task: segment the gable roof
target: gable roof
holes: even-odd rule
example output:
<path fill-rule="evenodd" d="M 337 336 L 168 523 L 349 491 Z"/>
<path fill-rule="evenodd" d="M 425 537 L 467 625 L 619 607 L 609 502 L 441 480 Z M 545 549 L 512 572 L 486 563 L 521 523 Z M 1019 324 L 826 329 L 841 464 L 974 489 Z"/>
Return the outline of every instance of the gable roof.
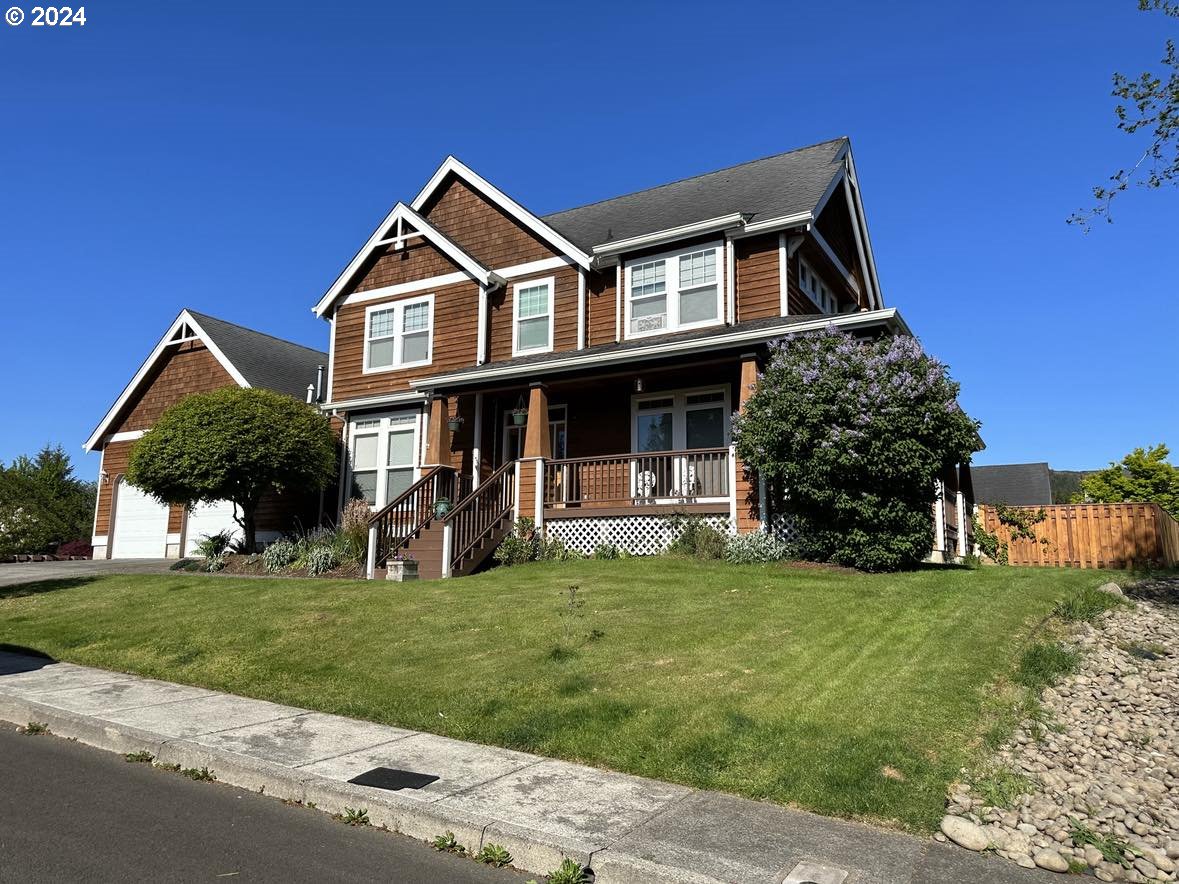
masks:
<path fill-rule="evenodd" d="M 850 143 L 846 137 L 840 138 L 621 196 L 544 216 L 543 220 L 585 249 L 658 231 L 684 227 L 694 222 L 741 213 L 752 223 L 816 212 L 841 168 Z"/>
<path fill-rule="evenodd" d="M 198 338 L 239 386 L 270 389 L 303 400 L 309 383 L 315 383 L 318 366 L 327 364 L 329 354 L 184 308 L 176 318 L 85 443 L 85 451 L 93 450 L 141 387 L 149 381 L 153 368 L 173 346 Z"/>
<path fill-rule="evenodd" d="M 504 280 L 483 265 L 468 252 L 432 225 L 413 208 L 399 201 L 336 279 L 313 309 L 316 315 L 322 317 L 335 302 L 354 275 L 377 248 L 392 244 L 396 246 L 406 238 L 420 236 L 432 244 L 462 270 L 482 285 L 491 288 L 504 284 Z M 391 229 L 395 229 L 395 235 L 390 235 Z M 413 230 L 406 230 L 407 223 Z"/>
<path fill-rule="evenodd" d="M 975 499 L 978 503 L 1001 504 L 1012 506 L 1032 506 L 1049 505 L 1053 502 L 1049 466 L 1046 462 L 981 466 L 972 465 L 970 469 Z"/>

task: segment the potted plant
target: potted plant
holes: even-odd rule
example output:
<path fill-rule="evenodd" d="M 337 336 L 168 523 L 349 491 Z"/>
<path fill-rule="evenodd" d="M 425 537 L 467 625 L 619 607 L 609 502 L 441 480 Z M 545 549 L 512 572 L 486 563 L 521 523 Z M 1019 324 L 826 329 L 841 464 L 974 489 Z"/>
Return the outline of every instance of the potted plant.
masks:
<path fill-rule="evenodd" d="M 433 510 L 435 518 L 442 519 L 452 508 L 452 504 L 448 497 L 438 497 L 433 504 Z"/>
<path fill-rule="evenodd" d="M 387 567 L 386 579 L 397 582 L 402 582 L 419 579 L 418 564 L 412 555 L 399 552 L 389 559 Z"/>
<path fill-rule="evenodd" d="M 456 433 L 460 431 L 464 423 L 464 418 L 460 415 L 456 415 L 448 418 L 448 428 L 451 433 Z"/>
<path fill-rule="evenodd" d="M 528 411 L 526 407 L 519 406 L 513 409 L 511 413 L 513 424 L 517 426 L 522 426 L 526 424 Z"/>

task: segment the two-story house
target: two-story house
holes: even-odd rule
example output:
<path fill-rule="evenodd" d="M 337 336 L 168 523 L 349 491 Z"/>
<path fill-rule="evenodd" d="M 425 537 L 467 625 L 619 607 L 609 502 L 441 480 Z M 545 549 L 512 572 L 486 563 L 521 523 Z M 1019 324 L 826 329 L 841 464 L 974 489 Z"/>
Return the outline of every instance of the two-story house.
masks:
<path fill-rule="evenodd" d="M 585 552 L 606 541 L 639 553 L 657 551 L 668 542 L 667 514 L 687 510 L 749 532 L 770 517 L 764 490 L 742 466 L 731 447 L 730 420 L 748 395 L 768 341 L 831 324 L 864 336 L 908 331 L 903 318 L 882 299 L 849 140 L 839 139 L 543 217 L 537 216 L 453 156 L 445 161 L 412 200 L 395 206 L 313 309 L 331 325 L 326 409 L 346 422 L 340 504 L 349 491 L 365 496 L 376 512 L 370 572 L 397 550 L 415 555 L 425 576 L 468 573 L 488 555 L 516 516 L 528 516 L 548 533 Z M 454 508 L 437 518 L 433 502 L 443 496 Z"/>

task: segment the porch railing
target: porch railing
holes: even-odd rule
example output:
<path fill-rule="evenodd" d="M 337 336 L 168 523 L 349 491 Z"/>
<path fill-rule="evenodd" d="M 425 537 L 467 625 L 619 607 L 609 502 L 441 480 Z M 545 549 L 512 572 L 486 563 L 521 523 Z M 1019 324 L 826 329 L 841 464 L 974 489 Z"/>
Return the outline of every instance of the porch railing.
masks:
<path fill-rule="evenodd" d="M 464 497 L 460 503 L 444 517 L 443 558 L 444 576 L 449 576 L 461 567 L 465 559 L 488 533 L 504 518 L 514 510 L 516 503 L 516 486 L 517 462 L 510 460 L 481 482 L 476 490 Z"/>
<path fill-rule="evenodd" d="M 370 517 L 369 572 L 382 565 L 393 552 L 420 531 L 434 515 L 434 505 L 437 500 L 446 498 L 454 502 L 464 494 L 463 478 L 467 480 L 465 488 L 470 489 L 470 478 L 461 476 L 451 467 L 436 465 L 395 499 Z"/>
<path fill-rule="evenodd" d="M 544 506 L 611 507 L 663 503 L 713 502 L 727 499 L 730 494 L 730 453 L 727 447 L 677 451 L 649 452 L 602 457 L 547 460 L 544 466 Z"/>

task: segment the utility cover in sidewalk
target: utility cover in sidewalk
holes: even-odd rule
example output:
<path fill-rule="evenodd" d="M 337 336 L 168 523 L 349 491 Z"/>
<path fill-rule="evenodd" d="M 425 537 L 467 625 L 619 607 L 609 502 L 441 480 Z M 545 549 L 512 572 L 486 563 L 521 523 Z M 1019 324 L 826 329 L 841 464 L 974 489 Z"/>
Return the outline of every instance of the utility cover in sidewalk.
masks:
<path fill-rule="evenodd" d="M 848 876 L 847 871 L 808 862 L 800 862 L 783 881 L 782 884 L 842 884 Z"/>
<path fill-rule="evenodd" d="M 438 780 L 439 776 L 383 767 L 376 767 L 347 781 L 352 784 L 366 786 L 395 791 L 403 789 L 420 789 Z"/>

